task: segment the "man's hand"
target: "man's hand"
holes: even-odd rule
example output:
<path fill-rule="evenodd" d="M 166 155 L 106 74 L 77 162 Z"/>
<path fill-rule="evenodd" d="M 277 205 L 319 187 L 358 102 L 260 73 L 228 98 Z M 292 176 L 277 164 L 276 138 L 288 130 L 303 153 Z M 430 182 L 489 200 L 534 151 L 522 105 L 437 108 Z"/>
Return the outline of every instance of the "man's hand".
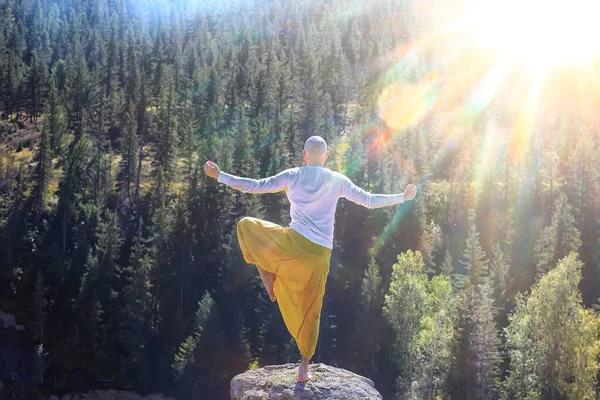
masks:
<path fill-rule="evenodd" d="M 215 163 L 211 161 L 207 161 L 204 165 L 204 170 L 207 176 L 217 179 L 220 173 L 220 169 L 219 168 Z"/>
<path fill-rule="evenodd" d="M 415 197 L 417 192 L 417 188 L 416 186 L 412 184 L 408 184 L 404 192 L 404 200 L 413 200 Z"/>

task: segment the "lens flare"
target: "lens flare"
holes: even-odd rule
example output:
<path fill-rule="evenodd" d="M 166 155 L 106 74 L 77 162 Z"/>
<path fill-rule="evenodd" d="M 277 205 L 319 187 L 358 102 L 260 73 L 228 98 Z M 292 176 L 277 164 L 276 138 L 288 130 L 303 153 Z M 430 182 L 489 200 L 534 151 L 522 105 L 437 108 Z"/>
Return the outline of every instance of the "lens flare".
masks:
<path fill-rule="evenodd" d="M 379 115 L 386 123 L 391 128 L 398 131 L 403 130 L 418 123 L 427 113 L 435 103 L 436 99 L 436 94 L 437 74 L 430 73 L 415 84 L 407 83 L 393 83 L 384 88 L 379 96 L 378 102 L 379 110 Z"/>

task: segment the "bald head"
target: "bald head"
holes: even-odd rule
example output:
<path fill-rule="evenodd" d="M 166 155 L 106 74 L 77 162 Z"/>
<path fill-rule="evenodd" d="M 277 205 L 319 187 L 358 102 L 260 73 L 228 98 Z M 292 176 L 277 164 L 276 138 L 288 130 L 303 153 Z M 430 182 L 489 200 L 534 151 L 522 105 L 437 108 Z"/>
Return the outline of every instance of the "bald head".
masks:
<path fill-rule="evenodd" d="M 327 145 L 324 139 L 320 136 L 312 136 L 306 140 L 303 151 L 304 157 L 308 165 L 323 165 L 329 154 L 327 150 Z"/>
<path fill-rule="evenodd" d="M 316 156 L 325 153 L 327 150 L 327 146 L 325 141 L 322 137 L 318 136 L 312 136 L 307 139 L 305 143 L 304 148 L 307 154 L 311 156 Z"/>

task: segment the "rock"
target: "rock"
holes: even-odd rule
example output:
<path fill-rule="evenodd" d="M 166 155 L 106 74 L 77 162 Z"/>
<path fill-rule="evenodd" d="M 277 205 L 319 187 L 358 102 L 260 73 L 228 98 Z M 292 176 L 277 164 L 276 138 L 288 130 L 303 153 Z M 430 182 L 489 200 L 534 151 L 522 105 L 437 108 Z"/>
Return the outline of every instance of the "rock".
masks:
<path fill-rule="evenodd" d="M 82 394 L 67 394 L 59 397 L 57 396 L 52 396 L 47 400 L 176 400 L 172 398 L 164 396 L 161 394 L 154 394 L 143 396 L 134 392 L 113 390 L 100 390 Z"/>
<path fill-rule="evenodd" d="M 374 387 L 373 382 L 369 379 L 346 370 L 319 363 L 309 365 L 309 373 L 312 379 L 305 383 L 298 383 L 297 378 L 299 364 L 290 363 L 283 365 L 275 365 L 247 371 L 234 377 L 231 382 L 230 388 L 231 400 L 263 400 L 314 399 L 382 400 L 382 397 Z"/>

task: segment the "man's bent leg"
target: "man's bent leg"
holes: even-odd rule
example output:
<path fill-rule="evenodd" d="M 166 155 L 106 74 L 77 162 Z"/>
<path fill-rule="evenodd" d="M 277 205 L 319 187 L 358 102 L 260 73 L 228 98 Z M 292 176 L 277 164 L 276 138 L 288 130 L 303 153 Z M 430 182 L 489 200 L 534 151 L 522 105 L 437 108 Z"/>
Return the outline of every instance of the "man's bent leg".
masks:
<path fill-rule="evenodd" d="M 275 302 L 276 300 L 273 287 L 273 283 L 276 278 L 275 274 L 262 268 L 259 264 L 267 265 L 274 249 L 273 243 L 268 237 L 269 230 L 263 230 L 267 222 L 250 217 L 243 217 L 237 224 L 237 234 L 240 246 L 244 259 L 247 263 L 256 265 L 262 281 L 271 301 Z M 274 224 L 267 223 L 271 226 Z"/>

